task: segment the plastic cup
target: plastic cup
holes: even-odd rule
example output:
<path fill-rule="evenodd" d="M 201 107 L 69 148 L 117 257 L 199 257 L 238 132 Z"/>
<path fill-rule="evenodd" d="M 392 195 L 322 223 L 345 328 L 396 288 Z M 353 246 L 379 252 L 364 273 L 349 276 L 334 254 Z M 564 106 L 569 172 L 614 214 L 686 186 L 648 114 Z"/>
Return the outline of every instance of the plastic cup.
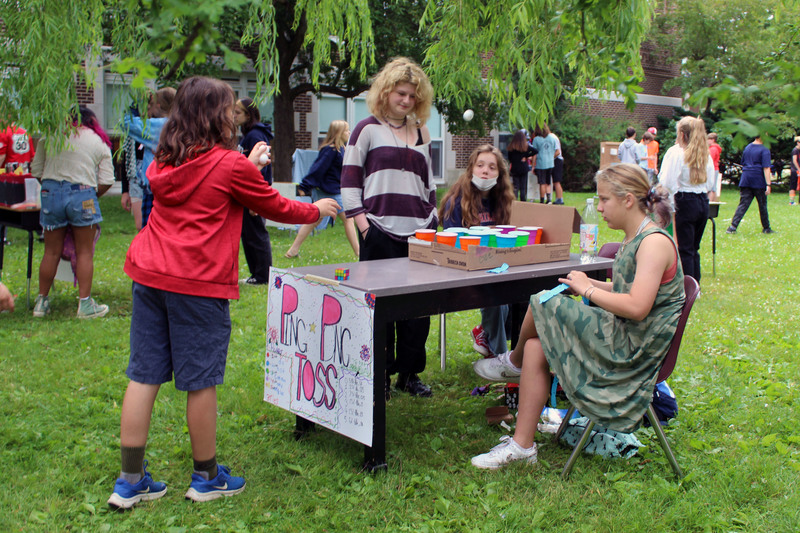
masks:
<path fill-rule="evenodd" d="M 445 231 L 459 234 L 463 234 L 469 232 L 468 228 L 458 227 L 450 227 L 445 230 Z"/>
<path fill-rule="evenodd" d="M 540 244 L 541 242 L 542 228 L 535 226 L 525 226 L 518 229 L 522 231 L 527 231 L 530 233 L 529 244 Z"/>
<path fill-rule="evenodd" d="M 450 246 L 455 246 L 458 234 L 450 232 L 437 232 L 436 235 L 436 242 L 439 243 Z"/>
<path fill-rule="evenodd" d="M 515 237 L 516 241 L 515 245 L 519 247 L 522 246 L 527 246 L 530 235 L 528 232 L 522 231 L 510 231 L 506 235 Z"/>
<path fill-rule="evenodd" d="M 496 235 L 497 248 L 512 248 L 516 246 L 516 242 L 517 240 L 516 236 L 511 236 L 507 234 Z"/>
<path fill-rule="evenodd" d="M 436 234 L 436 230 L 430 229 L 420 229 L 415 231 L 415 237 L 420 240 L 431 242 L 433 242 Z"/>
<path fill-rule="evenodd" d="M 469 246 L 476 246 L 481 245 L 481 237 L 473 235 L 460 235 L 460 247 L 464 250 L 468 250 Z"/>
<path fill-rule="evenodd" d="M 515 225 L 498 225 L 494 227 L 499 230 L 504 234 L 506 234 L 517 229 Z"/>
<path fill-rule="evenodd" d="M 470 230 L 466 235 L 471 236 L 478 237 L 480 240 L 480 245 L 485 246 L 489 246 L 489 242 L 490 234 L 488 231 L 483 230 L 477 231 L 479 230 Z"/>
<path fill-rule="evenodd" d="M 32 204 L 40 205 L 40 199 L 41 187 L 37 179 L 33 178 L 25 178 L 24 182 L 25 188 L 25 203 Z"/>

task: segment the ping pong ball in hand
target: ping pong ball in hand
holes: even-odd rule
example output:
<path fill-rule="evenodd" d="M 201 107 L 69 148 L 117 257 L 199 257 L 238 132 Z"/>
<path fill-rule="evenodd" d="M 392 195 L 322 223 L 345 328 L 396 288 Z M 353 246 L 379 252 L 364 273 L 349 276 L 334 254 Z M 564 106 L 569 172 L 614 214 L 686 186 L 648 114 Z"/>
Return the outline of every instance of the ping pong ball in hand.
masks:
<path fill-rule="evenodd" d="M 463 119 L 466 121 L 470 121 L 474 118 L 474 114 L 473 110 L 469 109 L 465 111 L 463 115 Z"/>
<path fill-rule="evenodd" d="M 265 152 L 265 153 L 260 156 L 259 159 L 259 163 L 262 165 L 266 165 L 269 161 L 268 153 Z"/>

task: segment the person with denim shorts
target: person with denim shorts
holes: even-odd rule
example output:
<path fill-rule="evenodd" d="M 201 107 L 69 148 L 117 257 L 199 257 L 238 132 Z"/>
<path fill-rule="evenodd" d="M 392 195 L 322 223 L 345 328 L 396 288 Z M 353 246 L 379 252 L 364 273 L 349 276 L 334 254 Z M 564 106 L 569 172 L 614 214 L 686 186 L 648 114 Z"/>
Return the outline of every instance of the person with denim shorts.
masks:
<path fill-rule="evenodd" d="M 44 230 L 44 251 L 39 271 L 39 294 L 36 299 L 33 313 L 33 317 L 43 317 L 50 313 L 49 293 L 55 277 L 67 236 L 73 238 L 76 255 L 75 272 L 78 284 L 80 300 L 77 314 L 78 318 L 95 318 L 104 316 L 109 310 L 108 306 L 99 304 L 91 297 L 94 247 L 99 222 L 103 220 L 97 198 L 105 193 L 114 182 L 110 140 L 100 126 L 94 113 L 82 105 L 74 119 L 75 130 L 60 151 L 47 140 L 41 144 L 32 163 L 31 173 L 42 181 L 40 222 Z"/>
<path fill-rule="evenodd" d="M 231 327 L 228 299 L 239 297 L 238 273 L 239 241 L 245 208 L 281 223 L 309 223 L 336 213 L 337 205 L 331 199 L 309 204 L 284 199 L 261 176 L 259 159 L 267 153 L 267 143 L 257 143 L 248 158 L 237 151 L 233 118 L 234 92 L 224 81 L 195 76 L 184 81 L 177 90 L 173 108 L 155 152 L 155 164 L 148 166 L 147 175 L 153 195 L 153 207 L 146 227 L 131 241 L 123 268 L 133 281 L 129 363 L 126 374 L 130 378 L 122 405 L 120 432 L 121 469 L 108 503 L 112 508 L 127 509 L 140 502 L 160 498 L 167 492 L 166 483 L 154 481 L 146 468 L 145 451 L 154 404 L 161 385 L 174 379 L 177 390 L 187 391 L 186 416 L 194 468 L 185 498 L 200 502 L 237 494 L 245 489 L 245 478 L 231 475 L 229 468 L 217 463 L 216 446 L 217 408 L 217 386 L 223 384 Z"/>

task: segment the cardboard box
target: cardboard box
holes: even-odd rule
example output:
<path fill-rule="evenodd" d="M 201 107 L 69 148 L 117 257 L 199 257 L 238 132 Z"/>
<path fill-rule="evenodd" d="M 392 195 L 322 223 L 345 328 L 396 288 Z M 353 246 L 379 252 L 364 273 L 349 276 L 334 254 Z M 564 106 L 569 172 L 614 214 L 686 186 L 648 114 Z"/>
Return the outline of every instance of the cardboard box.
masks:
<path fill-rule="evenodd" d="M 569 259 L 571 239 L 573 233 L 579 233 L 581 219 L 577 211 L 572 207 L 515 201 L 512 207 L 510 223 L 517 226 L 538 226 L 543 227 L 542 244 L 510 248 L 499 248 L 479 246 L 471 246 L 468 251 L 438 243 L 423 242 L 413 238 L 409 238 L 409 259 L 417 261 L 464 270 L 476 270 L 497 268 L 504 263 L 512 266 L 565 260 Z"/>
<path fill-rule="evenodd" d="M 600 152 L 601 150 L 600 165 L 599 170 L 602 170 L 614 163 L 619 163 L 618 151 L 620 142 L 615 141 L 613 142 L 601 142 Z"/>

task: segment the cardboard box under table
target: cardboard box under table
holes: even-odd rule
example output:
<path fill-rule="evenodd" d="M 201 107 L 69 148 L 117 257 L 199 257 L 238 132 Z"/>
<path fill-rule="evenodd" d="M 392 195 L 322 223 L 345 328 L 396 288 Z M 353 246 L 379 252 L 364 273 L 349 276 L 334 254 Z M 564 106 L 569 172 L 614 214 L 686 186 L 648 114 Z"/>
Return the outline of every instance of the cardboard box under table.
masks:
<path fill-rule="evenodd" d="M 509 248 L 501 248 L 481 246 L 470 246 L 468 251 L 438 243 L 425 242 L 413 238 L 409 239 L 409 256 L 411 260 L 464 270 L 473 270 L 490 269 L 506 264 L 513 266 L 568 260 L 570 256 L 570 242 L 573 233 L 579 233 L 581 219 L 575 208 L 565 206 L 515 201 L 512 207 L 510 223 L 518 227 L 525 226 L 538 226 L 543 228 L 541 244 Z"/>

